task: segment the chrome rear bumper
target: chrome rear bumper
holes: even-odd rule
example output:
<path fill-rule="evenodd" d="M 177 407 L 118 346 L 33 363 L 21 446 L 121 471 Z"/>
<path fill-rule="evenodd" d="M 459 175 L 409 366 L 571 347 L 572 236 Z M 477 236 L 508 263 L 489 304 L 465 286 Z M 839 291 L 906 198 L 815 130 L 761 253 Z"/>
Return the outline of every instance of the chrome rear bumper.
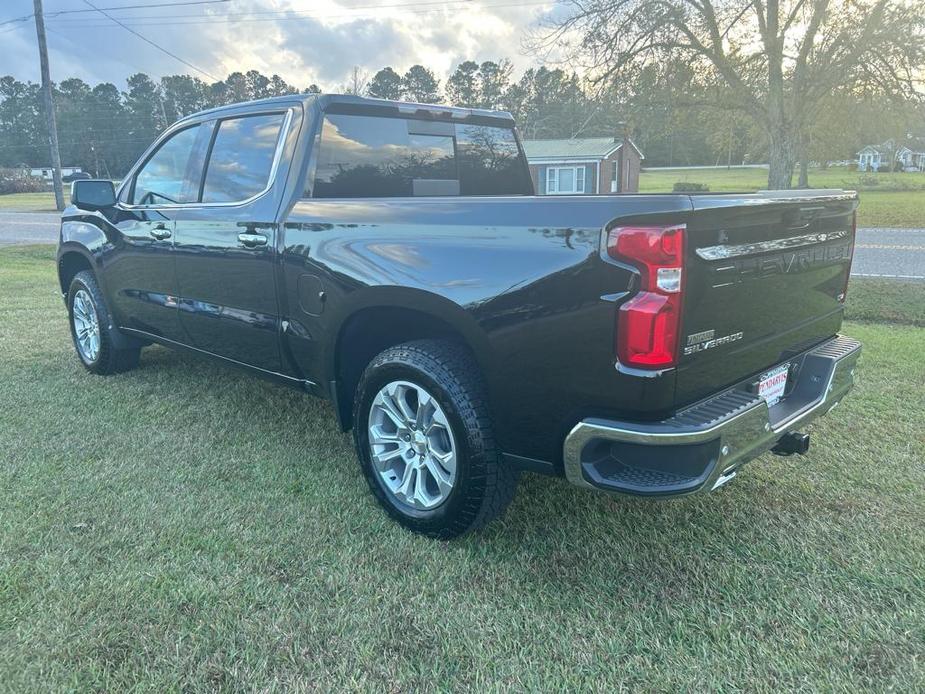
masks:
<path fill-rule="evenodd" d="M 844 336 L 838 336 L 790 360 L 794 382 L 785 398 L 770 408 L 764 400 L 748 389 L 749 383 L 744 382 L 692 406 L 661 422 L 635 423 L 593 419 L 583 420 L 572 429 L 564 442 L 564 466 L 567 479 L 577 486 L 623 494 L 650 496 L 674 496 L 711 491 L 731 480 L 741 465 L 769 450 L 785 435 L 833 409 L 853 386 L 855 369 L 861 350 L 860 342 Z"/>

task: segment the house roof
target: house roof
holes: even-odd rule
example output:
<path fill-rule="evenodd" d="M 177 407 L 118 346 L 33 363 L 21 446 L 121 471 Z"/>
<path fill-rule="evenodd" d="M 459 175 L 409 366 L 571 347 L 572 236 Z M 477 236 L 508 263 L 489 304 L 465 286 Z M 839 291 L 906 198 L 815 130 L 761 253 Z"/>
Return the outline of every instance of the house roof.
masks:
<path fill-rule="evenodd" d="M 879 153 L 882 155 L 889 155 L 892 151 L 892 147 L 886 144 L 882 144 L 878 145 L 868 145 L 862 148 L 857 154 L 870 153 Z"/>
<path fill-rule="evenodd" d="M 897 157 L 903 155 L 903 153 L 908 152 L 914 154 L 920 153 L 904 145 L 896 147 L 888 142 L 878 145 L 868 145 L 862 148 L 857 154 L 860 155 L 867 153 L 878 153 L 884 156 L 888 156 L 892 154 Z"/>
<path fill-rule="evenodd" d="M 524 140 L 522 143 L 528 159 L 584 159 L 589 160 L 604 159 L 622 146 L 622 141 L 612 137 L 598 137 L 596 138 L 583 138 Z M 642 159 L 642 153 L 636 145 L 630 141 L 631 145 L 638 151 Z"/>

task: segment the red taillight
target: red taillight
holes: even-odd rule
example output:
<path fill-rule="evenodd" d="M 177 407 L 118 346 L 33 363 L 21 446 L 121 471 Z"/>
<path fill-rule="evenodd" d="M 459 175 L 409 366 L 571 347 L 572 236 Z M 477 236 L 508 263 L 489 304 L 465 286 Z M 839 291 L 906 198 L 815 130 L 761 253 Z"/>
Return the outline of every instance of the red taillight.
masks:
<path fill-rule="evenodd" d="M 678 352 L 683 280 L 684 248 L 684 225 L 668 227 L 617 227 L 610 231 L 608 238 L 608 254 L 615 259 L 629 263 L 640 270 L 641 284 L 639 293 L 621 306 L 618 312 L 616 349 L 618 359 L 625 365 L 643 368 L 664 368 L 676 365 Z"/>

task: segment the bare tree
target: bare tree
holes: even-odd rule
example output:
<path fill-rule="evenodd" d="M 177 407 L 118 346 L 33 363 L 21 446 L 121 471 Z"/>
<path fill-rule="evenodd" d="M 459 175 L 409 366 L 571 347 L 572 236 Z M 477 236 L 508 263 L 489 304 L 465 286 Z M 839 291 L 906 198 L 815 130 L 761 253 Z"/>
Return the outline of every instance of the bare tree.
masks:
<path fill-rule="evenodd" d="M 343 94 L 347 94 L 361 96 L 365 94 L 369 80 L 368 74 L 358 66 L 354 66 L 348 80 L 342 87 Z"/>
<path fill-rule="evenodd" d="M 769 188 L 789 188 L 802 139 L 833 90 L 874 92 L 887 96 L 919 98 L 925 57 L 925 4 L 903 0 L 564 0 L 571 11 L 548 27 L 532 45 L 537 52 L 565 44 L 573 61 L 583 61 L 595 80 L 617 81 L 641 65 L 657 61 L 666 50 L 681 53 L 695 68 L 730 92 L 732 108 L 746 112 L 765 131 L 768 140 Z"/>

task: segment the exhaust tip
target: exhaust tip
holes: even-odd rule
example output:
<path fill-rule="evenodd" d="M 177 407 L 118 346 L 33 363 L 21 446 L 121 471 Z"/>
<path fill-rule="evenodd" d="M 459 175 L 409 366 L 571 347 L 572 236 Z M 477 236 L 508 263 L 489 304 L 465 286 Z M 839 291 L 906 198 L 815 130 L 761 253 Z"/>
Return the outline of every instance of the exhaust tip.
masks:
<path fill-rule="evenodd" d="M 780 438 L 775 446 L 771 449 L 774 454 L 782 456 L 787 456 L 795 454 L 803 455 L 808 452 L 810 441 L 810 435 L 805 433 L 795 432 L 789 432 Z"/>

